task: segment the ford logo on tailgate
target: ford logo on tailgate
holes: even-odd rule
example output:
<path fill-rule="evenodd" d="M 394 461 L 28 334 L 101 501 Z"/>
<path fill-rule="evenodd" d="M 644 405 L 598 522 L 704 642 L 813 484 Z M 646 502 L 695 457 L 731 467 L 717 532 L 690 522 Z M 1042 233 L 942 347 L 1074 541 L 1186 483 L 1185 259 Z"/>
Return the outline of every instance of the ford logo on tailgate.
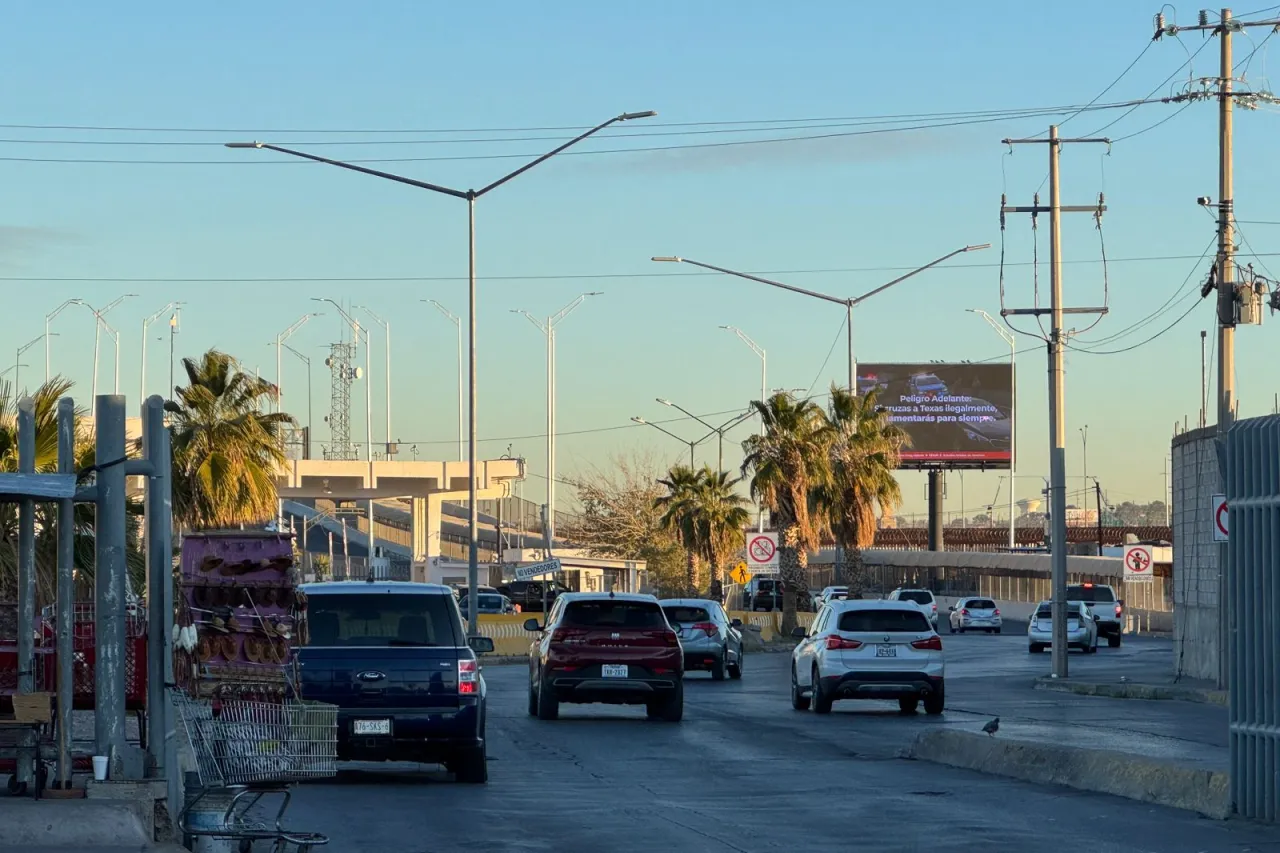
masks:
<path fill-rule="evenodd" d="M 378 681 L 386 678 L 386 676 L 383 672 L 369 670 L 359 673 L 357 678 L 363 681 Z"/>

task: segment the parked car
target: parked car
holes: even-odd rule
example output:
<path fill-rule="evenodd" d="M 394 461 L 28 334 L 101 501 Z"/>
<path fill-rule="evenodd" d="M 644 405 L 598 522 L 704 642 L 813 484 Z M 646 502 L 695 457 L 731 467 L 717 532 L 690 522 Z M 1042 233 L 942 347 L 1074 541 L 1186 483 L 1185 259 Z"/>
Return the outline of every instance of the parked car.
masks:
<path fill-rule="evenodd" d="M 660 604 L 668 622 L 677 633 L 684 653 L 684 670 L 710 670 L 713 680 L 721 681 L 727 676 L 736 679 L 741 679 L 743 668 L 742 622 L 738 619 L 731 619 L 718 602 L 706 599 L 663 599 Z"/>
<path fill-rule="evenodd" d="M 484 783 L 488 780 L 486 749 L 486 686 L 476 654 L 494 651 L 492 638 L 467 636 L 450 588 L 435 584 L 347 581 L 306 584 L 302 588 L 308 596 L 308 643 L 299 650 L 302 698 L 338 705 L 337 759 L 341 761 L 412 761 L 443 764 L 462 783 Z"/>
<path fill-rule="evenodd" d="M 994 601 L 988 598 L 977 597 L 960 599 L 954 606 L 948 607 L 949 617 L 949 629 L 951 633 L 963 633 L 967 630 L 980 630 L 989 633 L 1001 633 L 1002 619 L 1000 612 Z"/>
<path fill-rule="evenodd" d="M 1111 585 L 1087 583 L 1068 585 L 1067 590 L 1067 599 L 1073 601 L 1082 601 L 1088 604 L 1096 618 L 1098 634 L 1106 639 L 1110 648 L 1120 647 L 1122 641 L 1124 601 L 1118 598 Z"/>
<path fill-rule="evenodd" d="M 519 606 L 522 612 L 542 612 L 544 587 L 545 586 L 548 609 L 560 595 L 572 591 L 566 586 L 556 581 L 548 579 L 544 580 L 514 581 L 498 587 L 496 591 L 510 599 L 512 603 Z"/>
<path fill-rule="evenodd" d="M 684 651 L 655 596 L 630 593 L 567 593 L 560 595 L 549 611 L 545 625 L 532 618 L 525 622 L 525 630 L 538 634 L 529 650 L 528 714 L 542 720 L 556 720 L 561 703 L 644 704 L 648 717 L 678 723 L 683 717 Z"/>
<path fill-rule="evenodd" d="M 799 625 L 792 634 L 800 641 L 792 655 L 791 680 L 792 706 L 799 711 L 811 708 L 819 714 L 830 713 L 833 701 L 845 699 L 897 699 L 903 713 L 915 712 L 922 699 L 927 714 L 942 714 L 945 700 L 944 683 L 945 668 L 942 641 L 919 606 L 908 600 L 836 600 L 821 608 L 809 630 Z"/>
<path fill-rule="evenodd" d="M 1067 649 L 1075 648 L 1086 654 L 1096 653 L 1098 644 L 1098 634 L 1097 623 L 1088 605 L 1079 601 L 1067 601 Z M 1040 602 L 1028 625 L 1028 651 L 1032 654 L 1040 653 L 1047 647 L 1051 648 L 1053 640 L 1053 621 L 1052 602 L 1048 600 Z"/>
<path fill-rule="evenodd" d="M 919 373 L 911 376 L 907 384 L 912 395 L 923 396 L 944 396 L 949 392 L 945 383 L 933 373 Z"/>
<path fill-rule="evenodd" d="M 477 594 L 478 606 L 478 613 L 483 614 L 510 614 L 516 612 L 513 604 L 509 598 L 496 592 L 481 592 Z M 464 619 L 470 619 L 469 598 L 464 592 L 458 602 L 460 613 Z"/>
<path fill-rule="evenodd" d="M 782 611 L 784 602 L 784 585 L 780 579 L 766 578 L 755 578 L 748 585 L 744 593 L 744 609 L 755 612 Z M 813 608 L 812 596 L 806 591 L 796 596 L 796 610 L 803 612 L 811 612 Z"/>
<path fill-rule="evenodd" d="M 938 623 L 938 609 L 936 599 L 931 591 L 926 589 L 904 588 L 899 588 L 890 593 L 886 599 L 896 601 L 907 601 L 916 603 L 926 614 L 932 626 L 936 631 Z"/>
<path fill-rule="evenodd" d="M 842 599 L 847 599 L 849 596 L 849 590 L 847 586 L 827 586 L 818 594 L 817 602 L 818 606 L 824 605 L 833 600 Z"/>
<path fill-rule="evenodd" d="M 973 397 L 969 404 L 975 406 L 991 405 L 996 411 L 978 420 L 966 420 L 959 422 L 967 438 L 971 443 L 1001 448 L 1011 446 L 1012 422 L 1008 415 L 987 401 Z"/>

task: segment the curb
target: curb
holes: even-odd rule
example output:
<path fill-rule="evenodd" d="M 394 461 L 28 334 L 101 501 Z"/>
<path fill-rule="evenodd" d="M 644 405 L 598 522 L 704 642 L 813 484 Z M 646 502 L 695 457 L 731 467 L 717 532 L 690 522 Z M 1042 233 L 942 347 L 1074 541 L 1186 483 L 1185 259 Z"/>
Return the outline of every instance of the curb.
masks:
<path fill-rule="evenodd" d="M 1224 820 L 1230 815 L 1229 782 L 1227 772 L 1198 769 L 1150 759 L 1141 755 L 989 737 L 971 732 L 940 730 L 921 734 L 907 752 L 909 758 L 1042 784 L 1055 784 L 1086 791 L 1105 793 L 1126 798 L 1195 812 L 1212 819 Z"/>
<path fill-rule="evenodd" d="M 0 822 L 3 826 L 3 845 L 17 847 L 88 849 L 105 846 L 130 847 L 138 850 L 153 849 L 152 829 L 140 819 L 138 805 L 131 802 L 94 801 L 82 799 L 64 801 L 52 800 L 7 802 L 0 809 Z"/>
<path fill-rule="evenodd" d="M 1174 685 L 1157 685 L 1138 683 L 1116 683 L 1076 681 L 1038 677 L 1034 689 L 1090 696 L 1125 699 L 1184 701 L 1226 707 L 1228 703 L 1227 692 L 1209 689 L 1182 687 Z"/>

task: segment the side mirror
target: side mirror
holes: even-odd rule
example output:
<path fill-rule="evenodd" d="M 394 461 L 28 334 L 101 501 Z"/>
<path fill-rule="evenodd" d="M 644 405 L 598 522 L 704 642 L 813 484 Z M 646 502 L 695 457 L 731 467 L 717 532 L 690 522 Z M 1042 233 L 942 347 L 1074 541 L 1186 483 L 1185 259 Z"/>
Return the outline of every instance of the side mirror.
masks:
<path fill-rule="evenodd" d="M 526 631 L 533 632 L 539 632 L 543 630 L 543 627 L 541 626 L 536 618 L 530 618 L 525 621 L 523 626 Z"/>
<path fill-rule="evenodd" d="M 485 636 L 473 636 L 469 638 L 468 643 L 472 650 L 479 654 L 488 654 L 495 652 L 495 644 L 492 638 Z"/>
<path fill-rule="evenodd" d="M 804 639 L 808 636 L 808 632 L 806 628 L 798 625 L 791 631 L 791 636 L 796 639 Z"/>
<path fill-rule="evenodd" d="M 948 612 L 955 612 L 956 609 L 955 606 L 950 606 L 947 608 Z"/>
<path fill-rule="evenodd" d="M 738 618 L 733 618 L 730 623 L 731 627 L 735 628 L 742 628 L 743 624 L 742 620 Z"/>

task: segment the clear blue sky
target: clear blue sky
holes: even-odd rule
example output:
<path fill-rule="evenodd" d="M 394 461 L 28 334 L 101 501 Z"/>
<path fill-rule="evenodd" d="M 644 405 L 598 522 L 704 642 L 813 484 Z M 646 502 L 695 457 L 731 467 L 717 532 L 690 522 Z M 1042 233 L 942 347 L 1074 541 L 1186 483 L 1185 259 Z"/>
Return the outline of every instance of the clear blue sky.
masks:
<path fill-rule="evenodd" d="M 427 457 L 453 458 L 456 385 L 454 328 L 420 299 L 437 298 L 458 314 L 465 310 L 465 205 L 456 200 L 263 152 L 223 150 L 216 142 L 261 138 L 343 158 L 456 158 L 540 153 L 570 131 L 627 110 L 658 109 L 659 118 L 605 131 L 580 152 L 849 132 L 852 117 L 1085 104 L 1113 80 L 1150 40 L 1153 3 L 1092 0 L 1063 7 L 1021 2 L 917 3 L 900 15 L 849 2 L 619 3 L 226 2 L 200 9 L 153 2 L 111 6 L 54 1 L 11 8 L 0 41 L 7 68 L 0 124 L 151 128 L 145 132 L 1 128 L 0 273 L 6 293 L 0 362 L 42 331 L 43 315 L 71 296 L 99 304 L 136 292 L 108 317 L 121 332 L 121 389 L 137 403 L 141 319 L 173 299 L 186 300 L 179 355 L 220 347 L 274 377 L 273 338 L 322 296 L 366 304 L 393 321 L 395 435 Z M 915 131 L 766 144 L 559 157 L 496 191 L 478 204 L 482 454 L 522 453 L 544 474 L 544 339 L 511 308 L 546 316 L 586 289 L 606 292 L 577 310 L 559 331 L 559 467 L 563 476 L 642 446 L 677 459 L 679 445 L 628 419 L 666 417 L 659 395 L 702 413 L 735 411 L 758 392 L 758 360 L 718 324 L 737 324 L 768 350 L 770 386 L 823 389 L 844 374 L 839 348 L 823 366 L 843 318 L 840 309 L 746 282 L 648 262 L 670 253 L 774 276 L 839 295 L 859 293 L 965 243 L 997 244 L 874 298 L 854 318 L 861 361 L 998 358 L 1005 344 L 966 306 L 998 311 L 999 194 L 1026 204 L 1046 173 L 1042 145 L 1007 154 L 999 139 L 1044 132 L 1050 116 Z M 1137 344 L 1169 325 L 1192 301 L 1111 343 L 1095 343 L 1137 323 L 1209 266 L 1196 262 L 1214 229 L 1195 197 L 1217 194 L 1215 107 L 1203 102 L 1103 155 L 1100 145 L 1068 148 L 1063 158 L 1064 203 L 1088 204 L 1104 189 L 1110 209 L 1104 220 L 1112 312 L 1087 338 L 1103 351 Z M 1080 427 L 1089 424 L 1089 465 L 1114 501 L 1159 499 L 1172 425 L 1199 410 L 1199 331 L 1212 321 L 1207 302 L 1159 340 L 1123 354 L 1068 356 L 1069 475 L 1081 475 Z M 1280 117 L 1265 109 L 1238 115 L 1236 213 L 1242 221 L 1280 219 L 1268 146 Z M 1020 356 L 1020 474 L 1044 474 L 1047 456 L 1045 356 L 1036 349 Z M 1275 385 L 1275 327 L 1241 329 L 1238 356 L 1242 416 L 1270 412 Z M 1087 215 L 1064 224 L 1067 302 L 1096 305 L 1103 295 L 1099 240 Z M 519 158 L 385 162 L 379 167 L 455 187 L 479 186 L 520 163 Z M 88 399 L 93 319 L 74 309 L 57 319 L 53 369 L 75 379 Z M 1102 102 L 1144 97 L 1188 57 L 1169 39 L 1155 44 Z M 1006 285 L 1011 306 L 1030 301 L 1032 241 L 1026 217 L 1009 219 Z M 314 357 L 317 423 L 328 402 L 322 347 L 341 333 L 332 311 L 291 340 Z M 1104 133 L 1120 138 L 1171 116 L 1178 106 L 1143 105 Z M 162 392 L 166 367 L 163 321 L 152 328 L 149 393 Z M 992 499 L 997 474 L 967 474 L 965 505 L 975 512 Z M 284 384 L 290 410 L 303 409 L 302 365 L 286 353 Z M 382 439 L 381 333 L 374 334 L 374 433 Z M 772 134 L 748 129 L 668 124 L 796 119 Z M 1113 110 L 1074 117 L 1062 133 L 1089 134 L 1121 114 Z M 1251 249 L 1267 254 L 1280 228 L 1244 224 Z M 924 478 L 907 474 L 905 511 L 923 510 Z M 220 161 L 174 165 L 28 161 L 32 159 Z M 1216 73 L 1216 42 L 1195 57 L 1196 74 Z M 25 353 L 24 380 L 44 373 L 40 346 Z M 111 388 L 111 346 L 104 343 L 101 388 Z M 415 282 L 352 282 L 377 276 L 434 278 Z M 1246 72 L 1260 81 L 1268 44 Z M 353 413 L 353 436 L 364 437 L 363 405 Z M 537 500 L 545 482 L 533 477 L 524 492 Z M 703 430 L 679 422 L 668 427 L 696 438 Z M 958 477 L 950 485 L 949 508 L 959 508 Z M 1180 41 L 1193 52 L 1203 39 L 1188 33 Z"/>

